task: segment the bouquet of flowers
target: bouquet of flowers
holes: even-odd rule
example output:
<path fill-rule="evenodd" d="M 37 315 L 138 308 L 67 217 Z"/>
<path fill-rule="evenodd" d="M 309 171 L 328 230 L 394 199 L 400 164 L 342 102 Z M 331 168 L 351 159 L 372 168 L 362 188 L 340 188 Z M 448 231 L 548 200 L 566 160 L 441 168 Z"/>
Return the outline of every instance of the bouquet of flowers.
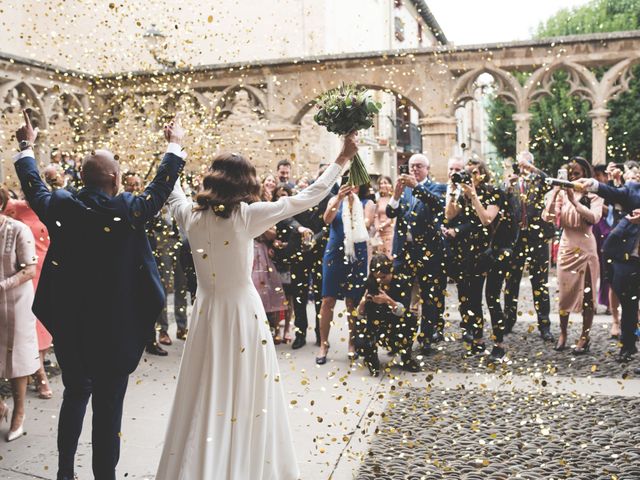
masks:
<path fill-rule="evenodd" d="M 317 105 L 319 109 L 314 118 L 317 124 L 325 127 L 330 132 L 341 135 L 345 135 L 358 130 L 370 128 L 373 124 L 373 118 L 379 112 L 382 105 L 369 97 L 365 88 L 361 88 L 354 85 L 344 85 L 326 92 L 318 101 Z M 370 178 L 360 157 L 357 153 L 351 164 L 349 176 L 349 184 L 356 186 L 370 183 Z"/>

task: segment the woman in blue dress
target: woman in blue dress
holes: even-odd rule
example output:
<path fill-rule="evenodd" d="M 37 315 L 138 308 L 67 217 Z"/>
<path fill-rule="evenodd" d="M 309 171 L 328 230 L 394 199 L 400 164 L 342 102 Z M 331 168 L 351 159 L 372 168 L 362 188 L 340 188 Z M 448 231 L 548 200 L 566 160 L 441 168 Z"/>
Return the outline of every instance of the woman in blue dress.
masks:
<path fill-rule="evenodd" d="M 330 237 L 323 258 L 322 281 L 322 303 L 320 311 L 320 350 L 315 362 L 320 365 L 326 364 L 329 342 L 330 324 L 332 320 L 337 299 L 345 299 L 349 321 L 349 357 L 354 358 L 355 352 L 352 335 L 355 318 L 352 315 L 364 292 L 364 285 L 367 275 L 368 259 L 367 244 L 369 237 L 368 230 L 374 221 L 375 209 L 374 203 L 368 198 L 370 189 L 369 184 L 358 187 L 343 185 L 336 196 L 329 201 L 323 218 L 325 223 L 330 226 Z"/>

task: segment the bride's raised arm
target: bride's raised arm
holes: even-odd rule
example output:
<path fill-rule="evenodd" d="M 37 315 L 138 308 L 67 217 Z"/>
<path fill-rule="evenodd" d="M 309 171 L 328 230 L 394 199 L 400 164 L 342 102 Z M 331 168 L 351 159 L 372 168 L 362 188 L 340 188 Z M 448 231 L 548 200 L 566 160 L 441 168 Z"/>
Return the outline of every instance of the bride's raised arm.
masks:
<path fill-rule="evenodd" d="M 178 178 L 170 195 L 167 202 L 170 214 L 176 221 L 177 224 L 180 228 L 185 229 L 186 220 L 192 208 L 192 201 L 188 199 L 182 188 L 180 182 L 180 178 Z"/>
<path fill-rule="evenodd" d="M 335 162 L 327 168 L 323 174 L 311 185 L 293 197 L 283 197 L 275 202 L 257 202 L 246 206 L 245 216 L 247 232 L 254 238 L 260 235 L 273 225 L 280 221 L 298 214 L 318 204 L 329 193 L 339 177 L 345 164 L 357 153 L 356 134 L 353 133 L 345 137 L 342 150 Z"/>

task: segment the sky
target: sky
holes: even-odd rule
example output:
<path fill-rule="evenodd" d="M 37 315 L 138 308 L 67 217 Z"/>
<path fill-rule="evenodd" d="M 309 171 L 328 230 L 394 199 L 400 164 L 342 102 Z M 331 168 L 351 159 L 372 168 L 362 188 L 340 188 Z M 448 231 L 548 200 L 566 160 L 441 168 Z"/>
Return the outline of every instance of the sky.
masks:
<path fill-rule="evenodd" d="M 589 0 L 427 0 L 427 4 L 436 18 L 449 41 L 457 45 L 500 42 L 529 39 L 540 22 L 545 20 L 562 8 L 578 6 L 586 4 Z"/>

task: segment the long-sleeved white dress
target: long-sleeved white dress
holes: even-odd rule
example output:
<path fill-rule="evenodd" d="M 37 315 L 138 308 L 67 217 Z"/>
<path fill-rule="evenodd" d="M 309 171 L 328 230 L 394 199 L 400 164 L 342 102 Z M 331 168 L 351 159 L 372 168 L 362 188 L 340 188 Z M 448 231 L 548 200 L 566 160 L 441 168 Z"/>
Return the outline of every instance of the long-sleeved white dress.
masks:
<path fill-rule="evenodd" d="M 170 419 L 156 480 L 297 480 L 299 475 L 276 354 L 261 299 L 252 282 L 253 240 L 277 222 L 295 215 L 317 204 L 328 194 L 341 172 L 339 165 L 333 164 L 309 187 L 293 197 L 284 197 L 277 201 L 243 204 L 227 219 L 217 217 L 211 210 L 196 211 L 177 184 L 169 200 L 171 214 L 187 234 L 192 249 L 198 282 L 197 294 L 190 323 L 190 331 L 183 355 Z"/>

